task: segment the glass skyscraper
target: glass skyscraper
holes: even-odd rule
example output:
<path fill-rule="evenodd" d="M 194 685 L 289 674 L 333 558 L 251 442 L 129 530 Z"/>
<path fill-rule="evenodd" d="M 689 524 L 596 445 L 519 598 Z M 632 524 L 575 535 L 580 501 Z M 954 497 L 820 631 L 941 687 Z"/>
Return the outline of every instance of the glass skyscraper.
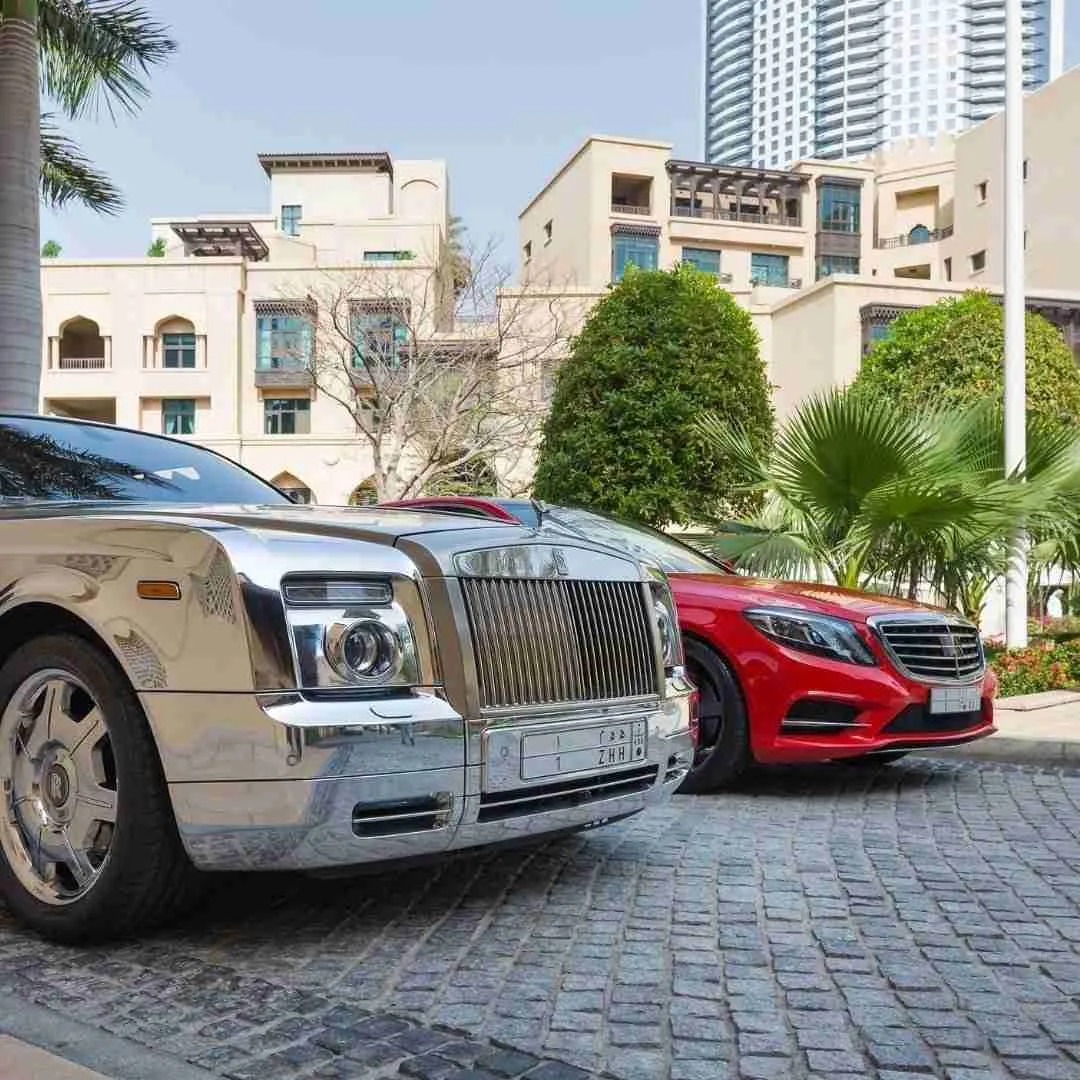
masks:
<path fill-rule="evenodd" d="M 862 155 L 895 138 L 961 131 L 1004 108 L 1005 0 L 706 0 L 705 113 L 705 155 L 708 161 L 764 167 L 780 166 L 802 157 L 840 158 Z M 1022 0 L 1025 40 L 1025 87 L 1033 90 L 1061 73 L 1064 43 L 1064 0 Z"/>

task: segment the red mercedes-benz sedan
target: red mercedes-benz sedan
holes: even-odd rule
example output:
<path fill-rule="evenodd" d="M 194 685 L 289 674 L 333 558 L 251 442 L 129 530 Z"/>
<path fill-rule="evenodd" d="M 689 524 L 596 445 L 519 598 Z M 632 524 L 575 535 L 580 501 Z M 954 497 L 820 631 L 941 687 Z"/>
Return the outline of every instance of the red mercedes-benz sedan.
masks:
<path fill-rule="evenodd" d="M 586 536 L 658 564 L 668 573 L 677 604 L 688 673 L 700 690 L 700 733 L 697 760 L 681 791 L 702 792 L 725 786 L 753 761 L 768 764 L 860 759 L 893 760 L 915 749 L 948 746 L 992 734 L 996 679 L 986 664 L 977 627 L 955 614 L 895 599 L 816 584 L 748 578 L 663 534 L 591 512 L 527 501 L 464 497 L 429 497 L 396 504 L 520 522 L 538 529 Z"/>

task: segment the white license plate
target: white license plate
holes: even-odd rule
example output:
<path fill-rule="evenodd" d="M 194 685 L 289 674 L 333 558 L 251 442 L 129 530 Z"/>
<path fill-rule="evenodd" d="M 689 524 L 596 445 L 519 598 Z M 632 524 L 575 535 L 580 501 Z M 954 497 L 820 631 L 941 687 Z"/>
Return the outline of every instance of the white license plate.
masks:
<path fill-rule="evenodd" d="M 586 728 L 530 734 L 522 737 L 521 754 L 521 777 L 525 780 L 629 766 L 646 761 L 646 723 L 643 719 Z"/>
<path fill-rule="evenodd" d="M 934 715 L 978 712 L 981 708 L 981 688 L 978 684 L 972 686 L 932 687 L 930 691 L 929 704 L 929 713 Z"/>

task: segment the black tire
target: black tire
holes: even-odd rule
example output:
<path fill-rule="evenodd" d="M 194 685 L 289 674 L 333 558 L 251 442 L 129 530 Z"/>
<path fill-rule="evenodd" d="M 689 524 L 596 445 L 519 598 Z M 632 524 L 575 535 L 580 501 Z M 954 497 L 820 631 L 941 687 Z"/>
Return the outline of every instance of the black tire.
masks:
<path fill-rule="evenodd" d="M 891 764 L 907 756 L 912 751 L 898 750 L 834 759 L 834 763 L 850 766 L 859 766 L 866 767 L 876 765 L 886 765 Z"/>
<path fill-rule="evenodd" d="M 687 672 L 699 691 L 700 727 L 699 746 L 692 769 L 678 789 L 680 794 L 700 794 L 716 791 L 732 784 L 752 762 L 748 719 L 744 699 L 735 677 L 727 663 L 709 647 L 692 638 L 683 638 Z"/>
<path fill-rule="evenodd" d="M 75 635 L 61 634 L 39 637 L 18 648 L 0 668 L 0 718 L 15 696 L 39 672 L 65 673 L 83 686 L 105 718 L 110 772 L 115 793 L 115 822 L 110 829 L 108 846 L 93 885 L 75 899 L 65 903 L 39 899 L 16 874 L 0 846 L 0 893 L 17 918 L 50 939 L 70 943 L 126 936 L 170 918 L 196 896 L 200 878 L 184 852 L 176 826 L 157 749 L 137 697 L 112 658 L 99 647 Z"/>

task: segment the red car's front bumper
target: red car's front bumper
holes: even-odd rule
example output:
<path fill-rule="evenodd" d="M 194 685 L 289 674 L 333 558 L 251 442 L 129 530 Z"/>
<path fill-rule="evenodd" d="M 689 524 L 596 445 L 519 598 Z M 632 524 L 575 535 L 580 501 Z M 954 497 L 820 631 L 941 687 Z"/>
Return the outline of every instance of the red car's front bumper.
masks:
<path fill-rule="evenodd" d="M 887 662 L 872 668 L 829 660 L 785 648 L 771 641 L 740 653 L 737 667 L 748 712 L 753 756 L 761 763 L 795 763 L 852 757 L 871 753 L 948 746 L 993 734 L 993 702 L 997 678 L 988 670 L 980 683 L 979 712 L 937 715 L 929 713 L 930 685 L 906 677 Z"/>

